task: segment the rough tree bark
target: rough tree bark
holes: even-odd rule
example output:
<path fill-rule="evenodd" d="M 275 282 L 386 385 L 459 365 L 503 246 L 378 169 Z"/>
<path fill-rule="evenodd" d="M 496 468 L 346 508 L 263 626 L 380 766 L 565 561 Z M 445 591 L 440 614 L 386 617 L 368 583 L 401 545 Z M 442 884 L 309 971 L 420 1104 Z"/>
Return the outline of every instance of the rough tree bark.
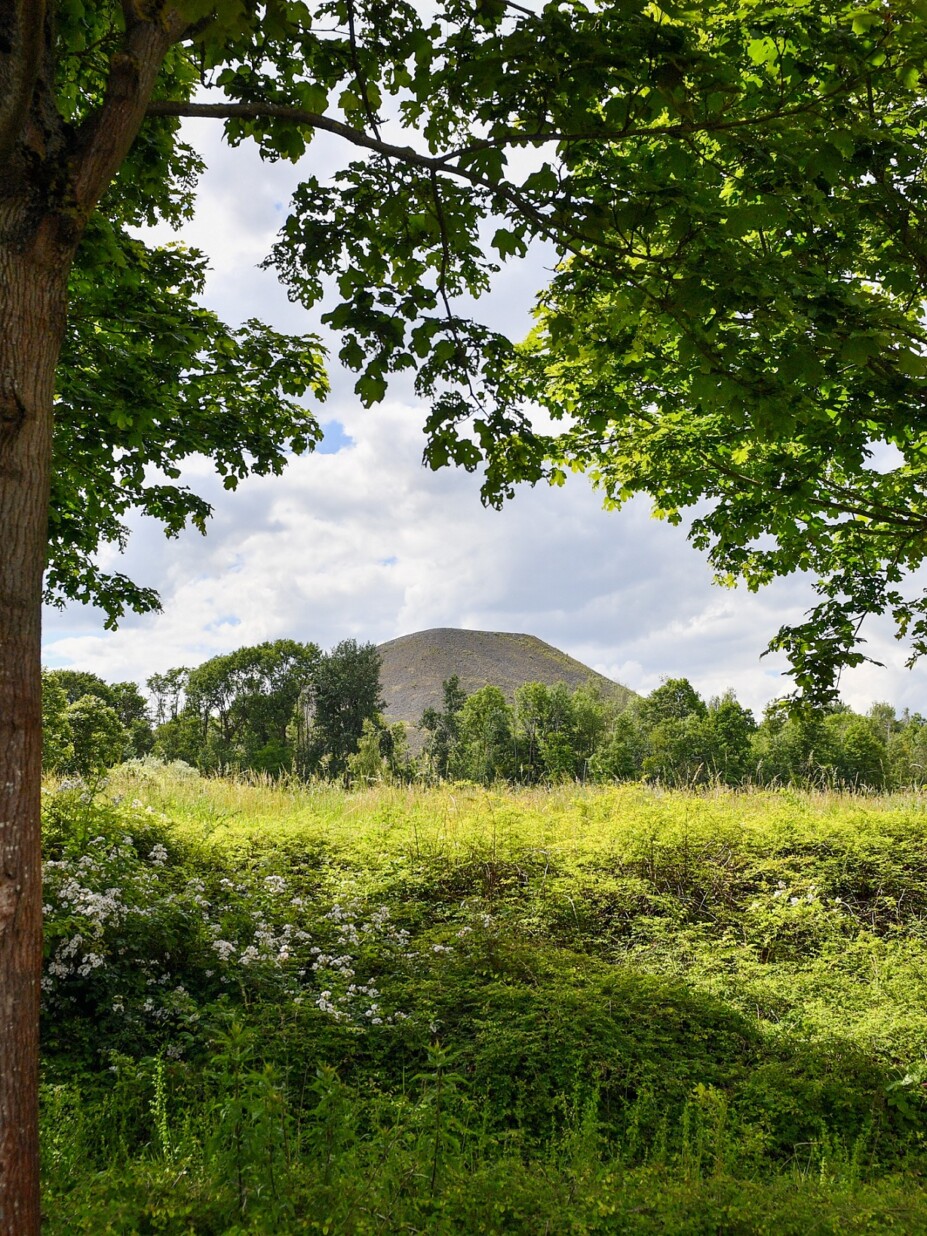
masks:
<path fill-rule="evenodd" d="M 42 245 L 24 254 L 0 246 L 0 545 L 0 1052 L 0 1232 L 21 1234 L 39 1230 L 38 1151 L 37 1143 L 38 1029 L 41 958 L 41 876 L 39 822 L 41 763 L 40 621 L 51 455 L 51 415 L 55 369 L 65 321 L 66 285 L 55 246 Z"/>
<path fill-rule="evenodd" d="M 0 0 L 0 152 L 0 1236 L 33 1236 L 40 1231 L 38 1164 L 38 1021 L 42 951 L 40 815 L 41 769 L 41 717 L 40 616 L 49 500 L 55 369 L 65 328 L 68 274 L 86 221 L 122 163 L 140 127 L 166 50 L 183 31 L 183 22 L 165 6 L 123 0 L 126 28 L 122 48 L 113 56 L 106 95 L 96 114 L 75 133 L 66 129 L 55 108 L 52 86 L 53 34 L 40 0 Z"/>

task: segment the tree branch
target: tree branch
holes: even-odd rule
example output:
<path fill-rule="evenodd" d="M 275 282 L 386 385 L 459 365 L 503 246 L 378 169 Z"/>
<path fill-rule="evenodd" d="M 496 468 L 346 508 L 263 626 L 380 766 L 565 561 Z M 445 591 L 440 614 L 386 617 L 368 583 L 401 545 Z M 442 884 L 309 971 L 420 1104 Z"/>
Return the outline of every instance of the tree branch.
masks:
<path fill-rule="evenodd" d="M 668 137 L 688 139 L 699 133 L 723 132 L 763 125 L 809 112 L 849 88 L 842 83 L 838 88 L 808 103 L 735 119 L 647 126 L 627 126 L 617 130 L 601 128 L 575 131 L 553 130 L 537 133 L 509 130 L 493 138 L 482 139 L 437 156 L 422 155 L 409 146 L 399 146 L 382 140 L 378 134 L 372 137 L 341 121 L 288 104 L 262 103 L 235 103 L 207 104 L 164 100 L 152 101 L 147 110 L 148 116 L 173 116 L 189 118 L 246 119 L 282 119 L 342 136 L 354 144 L 431 169 L 448 169 L 477 183 L 479 179 L 468 175 L 452 161 L 491 149 L 518 146 L 604 141 L 613 142 L 642 137 Z"/>
<path fill-rule="evenodd" d="M 352 66 L 362 98 L 365 113 L 372 132 L 378 140 L 381 136 L 378 122 L 369 101 L 367 79 L 361 68 L 358 53 L 355 24 L 354 0 L 348 0 L 347 11 L 348 15 L 349 39 Z"/>
<path fill-rule="evenodd" d="M 23 131 L 41 65 L 46 14 L 46 0 L 0 0 L 0 170 L 6 166 Z"/>
<path fill-rule="evenodd" d="M 173 116 L 185 118 L 242 119 L 280 119 L 340 136 L 352 145 L 427 171 L 434 187 L 436 176 L 440 174 L 458 178 L 506 203 L 535 226 L 539 234 L 587 265 L 609 270 L 582 245 L 586 238 L 580 230 L 566 228 L 549 217 L 533 202 L 508 183 L 494 181 L 451 160 L 483 149 L 494 143 L 478 143 L 447 154 L 433 156 L 423 154 L 411 147 L 388 142 L 333 118 L 288 104 L 231 102 L 209 104 L 170 100 L 155 100 L 147 106 L 147 116 Z M 684 319 L 674 307 L 665 303 L 642 281 L 634 280 L 634 286 L 649 300 L 674 319 L 686 335 L 692 338 L 701 353 L 743 389 L 752 390 L 752 386 L 722 363 L 719 355 Z M 622 131 L 621 137 L 652 135 L 690 137 L 700 127 L 686 124 Z M 550 134 L 549 138 L 512 132 L 512 144 L 567 139 L 565 134 Z M 755 117 L 756 124 L 791 112 L 784 110 Z M 618 136 L 604 133 L 582 135 L 584 139 L 614 140 Z M 718 127 L 738 128 L 749 122 L 743 120 L 724 124 Z M 890 517 L 888 521 L 911 527 L 910 521 Z M 844 509 L 823 500 L 821 504 L 835 510 Z M 599 249 L 610 247 L 599 240 L 595 243 Z M 581 135 L 575 133 L 569 137 L 578 141 Z"/>
<path fill-rule="evenodd" d="M 74 183 L 75 198 L 84 219 L 89 215 L 123 162 L 144 119 L 158 73 L 169 47 L 181 38 L 186 28 L 186 21 L 174 12 L 166 12 L 156 19 L 138 18 L 139 6 L 132 0 L 123 0 L 127 29 L 122 47 L 111 58 L 109 76 L 102 105 L 84 124 L 78 134 L 76 145 L 77 156 Z"/>
<path fill-rule="evenodd" d="M 291 105 L 268 103 L 232 103 L 208 104 L 169 100 L 155 100 L 148 104 L 147 115 L 151 117 L 166 116 L 188 118 L 241 119 L 249 120 L 278 119 L 339 135 L 352 144 L 427 169 L 444 169 L 444 159 L 421 154 L 409 146 L 399 146 L 368 134 L 341 121 Z M 480 178 L 461 169 L 451 168 L 455 172 L 476 184 L 482 185 Z"/>
<path fill-rule="evenodd" d="M 579 231 L 571 232 L 547 216 L 532 202 L 509 183 L 495 181 L 448 159 L 484 149 L 481 144 L 459 150 L 452 155 L 429 156 L 421 153 L 410 146 L 402 146 L 380 139 L 339 120 L 287 104 L 260 103 L 237 103 L 205 104 L 168 100 L 154 100 L 147 107 L 147 116 L 173 116 L 186 118 L 243 119 L 279 119 L 337 135 L 356 146 L 426 171 L 456 177 L 506 202 L 524 217 L 530 219 L 541 234 L 578 258 L 590 261 L 590 255 L 580 246 L 585 236 Z M 536 141 L 537 137 L 527 138 L 522 135 L 513 135 L 513 142 Z"/>
<path fill-rule="evenodd" d="M 447 161 L 447 156 L 431 156 L 422 154 L 410 146 L 400 146 L 372 136 L 341 121 L 291 105 L 243 103 L 201 104 L 158 99 L 148 104 L 147 116 L 173 116 L 190 118 L 241 119 L 279 119 L 338 135 L 353 145 L 380 154 L 411 166 L 456 177 L 507 202 L 521 214 L 533 221 L 541 233 L 578 257 L 585 256 L 581 248 L 573 242 L 568 234 L 511 185 L 494 181 L 467 168 Z"/>

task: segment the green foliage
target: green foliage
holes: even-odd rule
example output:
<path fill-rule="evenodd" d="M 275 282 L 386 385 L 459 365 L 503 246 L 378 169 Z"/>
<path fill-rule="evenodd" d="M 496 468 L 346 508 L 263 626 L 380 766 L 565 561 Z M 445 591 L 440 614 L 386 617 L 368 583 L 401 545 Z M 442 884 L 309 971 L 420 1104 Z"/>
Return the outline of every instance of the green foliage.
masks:
<path fill-rule="evenodd" d="M 72 736 L 68 716 L 68 698 L 60 682 L 53 673 L 42 670 L 42 693 L 43 771 L 50 772 L 65 770 L 71 766 L 74 754 Z"/>
<path fill-rule="evenodd" d="M 834 731 L 825 726 L 822 718 L 816 715 L 785 718 L 777 710 L 772 710 L 753 738 L 753 756 L 760 779 L 768 783 L 825 785 L 833 781 Z"/>
<path fill-rule="evenodd" d="M 459 737 L 457 749 L 450 767 L 453 776 L 489 785 L 498 780 L 513 776 L 516 768 L 513 729 L 513 713 L 500 689 L 488 684 L 467 697 L 459 711 Z"/>
<path fill-rule="evenodd" d="M 171 671 L 165 681 L 155 680 L 159 691 L 181 689 L 186 693 L 183 713 L 168 732 L 167 739 L 175 758 L 185 758 L 182 744 L 190 733 L 185 724 L 191 716 L 196 718 L 201 729 L 195 762 L 204 769 L 246 768 L 275 774 L 292 767 L 294 753 L 289 733 L 299 701 L 316 672 L 320 660 L 317 646 L 284 639 L 238 649 L 232 653 L 213 657 L 191 671 Z"/>
<path fill-rule="evenodd" d="M 235 769 L 255 775 L 343 778 L 369 785 L 377 782 L 465 780 L 488 785 L 500 779 L 524 785 L 582 781 L 651 780 L 674 786 L 762 784 L 847 787 L 883 791 L 927 782 L 927 731 L 920 716 L 898 718 L 889 704 L 878 705 L 864 718 L 842 707 L 790 715 L 780 700 L 770 705 L 760 726 L 730 691 L 706 705 L 687 679 L 670 679 L 623 710 L 591 689 L 528 682 L 518 689 L 511 707 L 498 688 L 489 686 L 468 699 L 455 676 L 444 683 L 444 709 L 426 709 L 420 724 L 428 737 L 417 759 L 409 753 L 403 724 L 388 725 L 379 711 L 379 665 L 375 647 L 346 640 L 324 656 L 313 646 L 282 639 L 215 657 L 193 670 L 178 668 L 149 679 L 157 728 L 152 735 L 143 698 L 133 683 L 110 683 L 83 671 L 46 671 L 46 769 L 97 776 L 110 764 L 152 750 L 159 758 L 193 765 L 204 771 Z"/>
<path fill-rule="evenodd" d="M 657 723 L 648 734 L 647 752 L 641 769 L 646 776 L 672 785 L 691 786 L 710 782 L 714 776 L 712 727 L 707 715 L 692 713 L 684 717 L 671 717 Z"/>
<path fill-rule="evenodd" d="M 128 758 L 144 755 L 151 749 L 153 738 L 149 722 L 146 701 L 134 682 L 108 683 L 94 673 L 69 669 L 43 670 L 43 682 L 50 690 L 52 683 L 61 690 L 68 704 L 73 705 L 86 696 L 95 698 L 114 712 L 125 732 L 122 755 Z M 49 731 L 54 727 L 49 719 L 46 727 Z M 59 760 L 57 764 L 48 766 L 67 767 Z"/>
<path fill-rule="evenodd" d="M 825 723 L 835 734 L 836 755 L 835 770 L 838 781 L 846 786 L 856 784 L 875 789 L 882 789 L 889 783 L 888 754 L 886 744 L 873 719 L 835 712 Z"/>
<path fill-rule="evenodd" d="M 71 704 L 86 695 L 94 695 L 112 707 L 114 700 L 114 689 L 101 678 L 92 672 L 67 669 L 45 670 L 45 680 L 55 683 L 65 696 L 67 703 Z"/>
<path fill-rule="evenodd" d="M 157 726 L 155 731 L 152 752 L 155 757 L 170 762 L 179 760 L 197 768 L 203 760 L 204 750 L 204 727 L 201 719 L 193 712 L 184 712 L 180 715 L 170 719 Z"/>
<path fill-rule="evenodd" d="M 707 707 L 690 682 L 684 678 L 667 680 L 654 690 L 640 706 L 641 719 L 649 727 L 655 726 L 663 722 L 684 720 L 690 717 L 703 718 L 707 715 Z"/>
<path fill-rule="evenodd" d="M 313 336 L 287 337 L 252 319 L 233 329 L 201 305 L 208 262 L 203 254 L 177 245 L 151 247 L 129 235 L 126 226 L 189 213 L 189 193 L 200 163 L 162 120 L 136 146 L 119 181 L 87 229 L 70 276 L 70 322 L 62 350 L 55 410 L 54 462 L 45 599 L 60 604 L 68 598 L 101 605 L 111 627 L 126 610 L 157 609 L 157 595 L 121 574 L 102 571 L 95 557 L 105 543 L 123 544 L 128 533 L 123 519 L 131 509 L 158 519 L 172 537 L 189 524 L 204 532 L 211 506 L 179 480 L 184 461 L 193 456 L 209 458 L 229 490 L 247 475 L 280 473 L 289 454 L 313 449 L 322 434 L 316 418 L 298 398 L 310 392 L 321 399 L 327 390 L 320 342 Z M 179 193 L 184 205 L 174 211 L 174 195 Z"/>
<path fill-rule="evenodd" d="M 443 708 L 439 711 L 430 707 L 424 711 L 419 724 L 428 734 L 424 750 L 427 775 L 433 775 L 439 779 L 446 779 L 456 758 L 460 734 L 460 713 L 467 699 L 466 692 L 462 689 L 457 675 L 453 675 L 442 683 Z"/>
<path fill-rule="evenodd" d="M 752 772 L 750 761 L 750 741 L 757 727 L 752 713 L 738 702 L 732 692 L 727 692 L 719 699 L 711 701 L 708 714 L 711 726 L 712 734 L 714 772 L 725 784 L 734 785 L 742 783 Z"/>
<path fill-rule="evenodd" d="M 69 790 L 46 795 L 45 1126 L 43 1148 L 50 1232 L 327 1230 L 384 1233 L 403 1223 L 424 1231 L 569 1232 L 876 1231 L 889 1209 L 906 1231 L 925 1224 L 922 1041 L 927 1028 L 922 960 L 927 839 L 920 799 L 774 793 L 696 795 L 634 787 L 519 791 L 297 788 L 199 778 L 147 762 L 113 774 L 120 802 Z"/>
<path fill-rule="evenodd" d="M 379 656 L 374 645 L 345 641 L 323 656 L 315 645 L 280 639 L 214 657 L 191 670 L 181 666 L 148 679 L 156 727 L 152 734 L 146 704 L 134 683 L 107 684 L 95 675 L 80 671 L 50 671 L 45 674 L 46 768 L 96 776 L 110 765 L 153 751 L 158 758 L 187 763 L 207 772 L 235 770 L 278 777 L 298 770 L 302 775 L 355 776 L 364 781 L 407 778 L 412 774 L 403 725 L 387 725 L 380 714 Z M 75 702 L 68 706 L 68 692 Z"/>
<path fill-rule="evenodd" d="M 545 778 L 553 782 L 572 780 L 577 776 L 575 721 L 571 694 L 562 683 L 550 688 L 542 683 L 528 683 L 517 689 L 515 695 L 514 721 L 519 763 L 518 770 L 519 779 L 529 783 Z"/>
<path fill-rule="evenodd" d="M 678 522 L 702 500 L 690 532 L 723 578 L 754 586 L 801 568 L 815 577 L 821 598 L 806 622 L 781 630 L 772 643 L 790 654 L 799 690 L 832 701 L 839 666 L 863 659 L 861 616 L 887 610 L 918 654 L 927 640 L 923 598 L 908 593 L 903 579 L 923 558 L 923 327 L 921 67 L 927 52 L 927 25 L 917 3 L 882 16 L 845 3 L 650 5 L 607 0 L 531 9 L 500 3 L 417 5 L 184 2 L 141 132 L 87 228 L 72 276 L 72 313 L 59 386 L 49 585 L 54 593 L 100 600 L 114 620 L 125 607 L 157 604 L 151 590 L 98 568 L 95 548 L 124 536 L 124 514 L 134 506 L 162 520 L 169 533 L 206 521 L 209 505 L 177 483 L 180 465 L 194 452 L 212 458 L 229 487 L 250 472 L 279 471 L 287 452 L 312 449 L 319 427 L 298 396 L 325 391 L 317 340 L 281 337 L 257 322 L 229 328 L 200 307 L 203 255 L 139 243 L 132 230 L 162 218 L 176 224 L 190 213 L 200 162 L 177 128 L 201 82 L 231 144 L 254 140 L 265 159 L 299 161 L 320 126 L 364 150 L 325 181 L 309 174 L 298 186 L 270 257 L 295 300 L 323 307 L 365 405 L 381 400 L 393 375 L 413 372 L 417 392 L 432 405 L 426 421 L 428 463 L 484 467 L 486 499 L 500 502 L 518 481 L 561 483 L 568 468 L 585 469 L 613 505 L 643 491 L 660 515 Z M 53 81 L 46 82 L 50 173 L 65 178 L 94 121 L 127 21 L 122 7 L 59 3 Z M 556 249 L 555 275 L 539 298 L 537 327 L 525 347 L 467 316 L 462 307 L 487 291 L 500 262 L 517 259 L 538 239 Z M 561 432 L 539 433 L 529 412 L 539 402 Z"/>
<path fill-rule="evenodd" d="M 154 718 L 156 725 L 161 726 L 168 721 L 177 720 L 180 713 L 189 671 L 186 667 L 176 667 L 162 674 L 154 674 L 148 678 L 146 684 L 152 697 L 154 708 Z"/>
<path fill-rule="evenodd" d="M 616 717 L 602 743 L 597 747 L 590 761 L 590 772 L 593 779 L 600 781 L 615 781 L 634 780 L 641 770 L 646 749 L 646 739 L 641 724 L 635 713 L 628 711 Z"/>
<path fill-rule="evenodd" d="M 298 739 L 297 766 L 302 775 L 323 771 L 330 777 L 342 776 L 348 771 L 350 758 L 356 753 L 364 732 L 365 722 L 374 720 L 384 707 L 380 694 L 380 658 L 375 645 L 369 643 L 360 645 L 354 640 L 345 640 L 319 659 L 314 668 L 310 685 L 301 703 L 300 723 L 302 731 Z"/>
<path fill-rule="evenodd" d="M 584 198 L 578 242 L 542 297 L 539 325 L 523 359 L 536 396 L 570 425 L 543 451 L 554 466 L 586 469 L 615 506 L 637 491 L 650 495 L 656 513 L 677 523 L 701 500 L 709 500 L 692 520 L 691 535 L 724 580 L 744 579 L 753 588 L 797 568 L 814 573 L 821 600 L 805 622 L 781 630 L 771 645 L 789 653 L 799 689 L 824 702 L 834 697 L 838 667 L 865 659 L 859 622 L 866 613 L 888 610 L 919 655 L 923 648 L 923 598 L 905 591 L 904 576 L 921 558 L 912 547 L 922 465 L 918 426 L 923 382 L 923 280 L 912 264 L 907 218 L 921 214 L 923 142 L 914 82 L 927 31 L 919 8 L 887 27 L 840 4 L 759 9 L 726 4 L 675 12 L 669 23 L 681 60 L 654 73 L 654 91 L 666 110 L 657 122 L 636 113 L 637 95 L 616 93 L 603 110 L 623 138 L 578 144 L 565 155 L 571 199 Z M 889 467 L 878 458 L 885 445 L 892 449 Z"/>
<path fill-rule="evenodd" d="M 128 754 L 130 739 L 115 710 L 95 695 L 87 694 L 68 706 L 66 714 L 67 731 L 70 736 L 72 754 L 68 770 L 89 778 L 99 777 Z"/>
<path fill-rule="evenodd" d="M 356 752 L 348 756 L 347 765 L 351 780 L 362 785 L 393 782 L 408 776 L 410 772 L 407 750 L 407 743 L 404 724 L 399 722 L 389 726 L 379 714 L 373 718 L 365 718 Z"/>

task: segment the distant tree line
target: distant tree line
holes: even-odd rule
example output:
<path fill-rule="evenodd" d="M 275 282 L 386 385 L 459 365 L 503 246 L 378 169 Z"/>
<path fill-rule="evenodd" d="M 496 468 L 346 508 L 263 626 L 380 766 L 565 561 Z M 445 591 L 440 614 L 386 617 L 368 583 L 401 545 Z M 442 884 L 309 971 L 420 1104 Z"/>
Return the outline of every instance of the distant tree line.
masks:
<path fill-rule="evenodd" d="M 863 717 L 842 705 L 794 717 L 776 702 L 768 707 L 760 723 L 730 692 L 706 702 L 686 678 L 668 679 L 646 697 L 622 706 L 592 689 L 529 683 L 517 689 L 510 705 L 497 687 L 487 686 L 466 697 L 456 677 L 445 682 L 443 708 L 426 710 L 420 722 L 427 735 L 421 763 L 422 775 L 487 783 L 500 779 L 528 785 L 575 780 L 604 781 L 647 780 L 675 786 L 726 784 L 829 786 L 887 789 L 927 784 L 927 721 L 918 715 L 897 716 L 893 706 L 879 702 Z"/>
<path fill-rule="evenodd" d="M 314 644 L 279 639 L 211 658 L 195 668 L 177 667 L 148 678 L 149 701 L 134 683 L 108 684 L 95 674 L 68 670 L 45 670 L 43 677 L 44 766 L 60 774 L 95 775 L 119 761 L 151 753 L 166 760 L 182 760 L 206 773 L 244 771 L 278 775 L 287 771 L 305 777 L 350 778 L 352 759 L 373 742 L 385 752 L 399 751 L 403 738 L 383 720 L 379 678 L 380 660 L 375 646 L 346 639 L 326 654 Z"/>
<path fill-rule="evenodd" d="M 178 667 L 148 679 L 149 699 L 131 682 L 108 683 L 90 672 L 48 669 L 42 678 L 46 769 L 65 775 L 95 776 L 119 761 L 151 753 L 166 760 L 182 760 L 207 773 L 234 771 L 338 780 L 348 783 L 461 780 L 479 783 L 547 784 L 574 781 L 650 780 L 673 786 L 723 785 L 816 785 L 886 789 L 927 784 L 927 722 L 919 714 L 898 716 L 890 704 L 875 704 L 864 717 L 842 706 L 794 717 L 774 702 L 759 721 L 730 692 L 706 702 L 685 677 L 668 679 L 648 695 L 624 706 L 591 686 L 576 689 L 534 682 L 519 687 L 512 702 L 493 684 L 467 695 L 456 676 L 444 681 L 441 707 L 426 709 L 419 722 L 420 750 L 410 753 L 405 726 L 384 720 L 377 647 L 347 639 L 326 653 L 313 644 L 279 639 L 214 657 L 195 668 Z"/>

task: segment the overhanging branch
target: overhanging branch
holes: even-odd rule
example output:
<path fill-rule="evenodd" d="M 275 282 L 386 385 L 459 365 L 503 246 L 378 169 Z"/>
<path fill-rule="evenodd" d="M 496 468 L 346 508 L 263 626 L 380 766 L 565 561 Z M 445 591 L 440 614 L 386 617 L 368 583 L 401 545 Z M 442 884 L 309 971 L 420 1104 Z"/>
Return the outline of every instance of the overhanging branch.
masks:
<path fill-rule="evenodd" d="M 449 162 L 449 155 L 433 156 L 423 154 L 412 147 L 390 143 L 328 116 L 285 104 L 249 103 L 202 104 L 158 99 L 148 104 L 147 115 L 192 118 L 267 120 L 279 119 L 339 136 L 353 145 L 426 171 L 458 178 L 508 203 L 535 224 L 541 234 L 577 256 L 586 256 L 578 244 L 582 234 L 569 235 L 510 184 L 493 180 L 457 163 Z M 470 152 L 467 148 L 450 156 L 459 158 Z M 483 149 L 477 144 L 473 150 Z M 521 143 L 528 139 L 519 137 Z"/>
<path fill-rule="evenodd" d="M 260 120 L 282 120 L 309 128 L 329 132 L 343 138 L 352 144 L 426 169 L 449 170 L 481 186 L 485 183 L 476 175 L 455 167 L 447 168 L 445 157 L 434 157 L 422 154 L 409 146 L 400 146 L 371 135 L 346 123 L 321 114 L 286 104 L 262 103 L 233 103 L 207 104 L 168 100 L 156 100 L 148 103 L 147 116 L 165 116 L 185 118 L 198 118 Z"/>
<path fill-rule="evenodd" d="M 641 138 L 663 137 L 689 141 L 700 133 L 711 134 L 765 126 L 773 122 L 808 113 L 849 89 L 849 84 L 842 83 L 837 88 L 805 103 L 730 120 L 681 121 L 673 124 L 625 125 L 618 129 L 599 127 L 583 130 L 552 129 L 535 133 L 513 129 L 491 138 L 481 139 L 437 156 L 422 155 L 411 147 L 395 145 L 327 116 L 287 104 L 263 103 L 235 103 L 207 104 L 168 100 L 151 101 L 147 110 L 149 116 L 173 116 L 185 118 L 252 119 L 279 119 L 336 134 L 357 145 L 431 169 L 448 169 L 458 174 L 465 174 L 453 161 L 492 149 L 586 142 L 618 142 Z M 478 177 L 466 176 L 476 182 Z"/>

